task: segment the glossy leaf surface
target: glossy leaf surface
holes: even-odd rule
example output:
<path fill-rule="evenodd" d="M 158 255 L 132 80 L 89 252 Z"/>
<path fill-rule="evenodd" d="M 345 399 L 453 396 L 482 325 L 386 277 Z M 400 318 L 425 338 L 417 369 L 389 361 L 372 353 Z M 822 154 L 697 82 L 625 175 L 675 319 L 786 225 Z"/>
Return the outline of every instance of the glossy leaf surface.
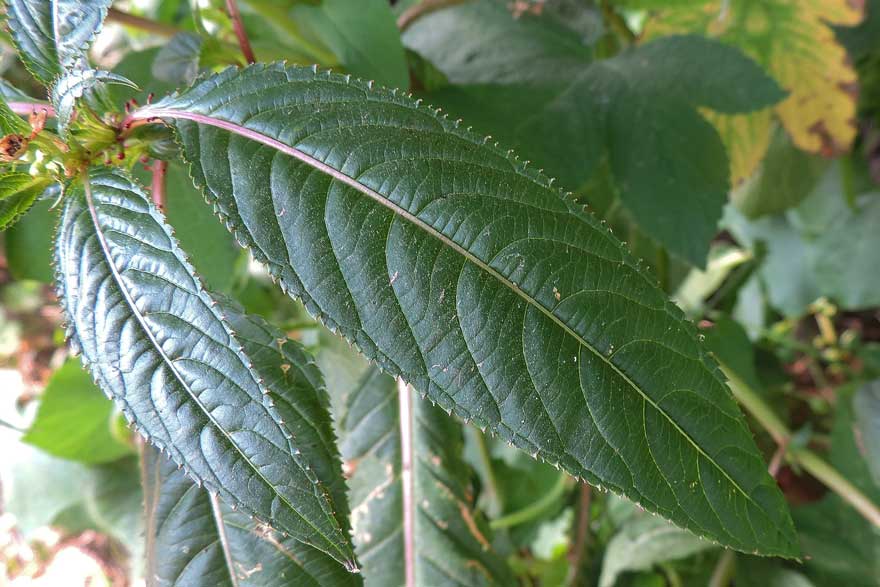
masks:
<path fill-rule="evenodd" d="M 4 0 L 9 29 L 23 61 L 30 71 L 41 83 L 48 86 L 69 67 L 81 58 L 100 28 L 112 0 L 90 0 L 86 2 L 75 0 Z"/>
<path fill-rule="evenodd" d="M 185 467 L 190 476 L 211 491 L 282 532 L 286 532 L 326 552 L 347 566 L 353 566 L 351 549 L 327 487 L 339 483 L 341 471 L 316 464 L 327 461 L 325 453 L 314 454 L 302 431 L 319 424 L 293 411 L 282 412 L 272 404 L 277 396 L 297 401 L 285 378 L 266 382 L 264 358 L 255 358 L 248 338 L 238 339 L 230 325 L 247 319 L 234 316 L 235 308 L 220 304 L 205 291 L 161 217 L 138 186 L 118 173 L 95 169 L 88 183 L 77 186 L 67 200 L 57 240 L 56 256 L 59 272 L 59 289 L 71 326 L 71 342 L 79 349 L 100 387 L 113 398 L 145 437 Z M 281 364 L 280 352 L 271 358 Z"/>
<path fill-rule="evenodd" d="M 393 375 L 399 375 L 445 408 L 490 429 L 521 448 L 595 484 L 606 486 L 691 530 L 738 549 L 791 556 L 798 552 L 786 507 L 719 372 L 688 323 L 617 239 L 541 174 L 414 100 L 340 76 L 276 64 L 228 70 L 134 114 L 139 119 L 161 118 L 176 126 L 195 178 L 231 228 L 290 294 L 303 299 L 308 309 Z"/>

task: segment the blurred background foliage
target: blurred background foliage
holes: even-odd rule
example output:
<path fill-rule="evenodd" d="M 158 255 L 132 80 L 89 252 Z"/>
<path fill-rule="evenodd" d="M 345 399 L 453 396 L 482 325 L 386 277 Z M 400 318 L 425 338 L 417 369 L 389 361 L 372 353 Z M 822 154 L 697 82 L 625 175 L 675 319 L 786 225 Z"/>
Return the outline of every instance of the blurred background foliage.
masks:
<path fill-rule="evenodd" d="M 792 507 L 805 555 L 800 563 L 735 555 L 647 514 L 625 500 L 582 485 L 465 425 L 463 429 L 472 500 L 491 519 L 495 550 L 507 558 L 521 585 L 831 587 L 880 585 L 880 528 L 802 466 L 798 450 L 821 454 L 869 500 L 880 500 L 880 0 L 240 0 L 244 24 L 258 60 L 316 64 L 412 92 L 542 167 L 613 228 L 654 271 L 660 283 L 699 326 L 736 386 L 761 399 L 786 432 L 784 443 L 765 417 L 751 411 L 757 440 Z M 0 585 L 141 585 L 142 518 L 137 444 L 123 420 L 64 349 L 60 315 L 51 286 L 52 193 L 1 238 L 0 270 Z M 117 104 L 175 90 L 202 73 L 244 63 L 223 0 L 130 0 L 116 2 L 91 54 L 96 63 L 136 81 L 144 92 L 113 87 Z M 232 240 L 193 187 L 182 164 L 172 162 L 168 178 L 167 217 L 207 284 L 273 321 L 317 353 L 332 396 L 337 424 L 347 417 L 348 395 L 369 367 L 284 295 Z M 44 97 L 17 59 L 5 31 L 0 38 L 0 93 Z"/>

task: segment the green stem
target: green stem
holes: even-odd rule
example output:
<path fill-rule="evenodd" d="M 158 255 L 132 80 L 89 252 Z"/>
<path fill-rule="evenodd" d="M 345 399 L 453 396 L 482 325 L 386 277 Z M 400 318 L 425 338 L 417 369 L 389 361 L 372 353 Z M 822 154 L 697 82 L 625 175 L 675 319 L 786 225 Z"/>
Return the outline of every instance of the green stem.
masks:
<path fill-rule="evenodd" d="M 473 428 L 474 435 L 476 439 L 476 443 L 481 463 L 485 473 L 485 478 L 488 492 L 494 499 L 497 505 L 499 512 L 504 510 L 504 497 L 500 490 L 493 470 L 491 457 L 486 439 L 485 434 L 477 428 Z"/>
<path fill-rule="evenodd" d="M 860 514 L 876 526 L 880 528 L 880 510 L 873 502 L 829 464 L 814 453 L 805 449 L 791 449 L 789 453 L 790 458 L 797 463 L 806 471 L 851 504 Z"/>
<path fill-rule="evenodd" d="M 494 530 L 513 527 L 530 521 L 539 517 L 556 504 L 574 480 L 566 474 L 562 473 L 553 487 L 540 499 L 521 509 L 504 516 L 491 521 L 490 527 Z"/>
<path fill-rule="evenodd" d="M 808 449 L 788 448 L 787 453 L 788 460 L 792 463 L 798 465 L 851 505 L 867 520 L 880 528 L 880 508 L 829 464 L 820 457 Z M 770 435 L 779 446 L 787 446 L 792 433 L 764 400 L 730 369 L 723 364 L 719 363 L 722 370 L 727 377 L 729 386 L 734 396 L 740 403 Z"/>

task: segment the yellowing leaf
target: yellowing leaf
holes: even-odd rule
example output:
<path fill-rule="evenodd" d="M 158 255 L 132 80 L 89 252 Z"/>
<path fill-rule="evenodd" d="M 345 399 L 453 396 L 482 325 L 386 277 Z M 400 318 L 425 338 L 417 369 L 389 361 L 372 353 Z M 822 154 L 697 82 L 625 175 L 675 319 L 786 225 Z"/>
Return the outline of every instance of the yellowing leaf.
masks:
<path fill-rule="evenodd" d="M 831 25 L 850 26 L 858 24 L 863 17 L 863 5 L 853 0 L 733 0 L 727 2 L 711 1 L 698 8 L 684 6 L 665 9 L 655 14 L 645 27 L 645 39 L 680 32 L 702 33 L 738 47 L 758 62 L 789 92 L 789 96 L 773 108 L 795 145 L 806 151 L 831 155 L 847 150 L 855 135 L 856 98 L 855 93 L 856 73 L 848 61 L 845 49 L 837 43 Z M 752 174 L 770 143 L 772 118 L 769 110 L 734 116 L 712 114 L 707 116 L 719 130 L 730 155 L 732 180 L 735 184 Z"/>

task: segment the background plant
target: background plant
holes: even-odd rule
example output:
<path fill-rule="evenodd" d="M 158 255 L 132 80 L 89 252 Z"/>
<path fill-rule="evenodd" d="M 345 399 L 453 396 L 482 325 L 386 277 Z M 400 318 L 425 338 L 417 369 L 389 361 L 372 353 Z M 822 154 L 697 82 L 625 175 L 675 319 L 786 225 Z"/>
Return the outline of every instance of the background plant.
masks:
<path fill-rule="evenodd" d="M 877 377 L 877 96 L 878 8 L 838 3 L 583 1 L 510 2 L 260 1 L 130 3 L 6 0 L 0 193 L 4 253 L 2 351 L 40 397 L 7 393 L 2 414 L 4 524 L 15 524 L 2 545 L 8 576 L 23 578 L 59 564 L 58 546 L 42 552 L 33 532 L 49 523 L 105 565 L 92 580 L 185 585 L 503 585 L 878 584 Z"/>

